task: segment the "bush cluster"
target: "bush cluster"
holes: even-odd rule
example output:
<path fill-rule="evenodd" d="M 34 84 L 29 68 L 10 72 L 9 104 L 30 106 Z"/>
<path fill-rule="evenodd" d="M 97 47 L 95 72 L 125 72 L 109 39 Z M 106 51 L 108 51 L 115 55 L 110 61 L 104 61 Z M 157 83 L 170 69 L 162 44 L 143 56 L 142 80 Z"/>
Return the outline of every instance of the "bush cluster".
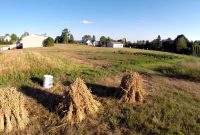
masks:
<path fill-rule="evenodd" d="M 44 39 L 43 46 L 45 47 L 49 47 L 54 46 L 54 42 L 53 38 L 49 37 L 45 40 Z"/>

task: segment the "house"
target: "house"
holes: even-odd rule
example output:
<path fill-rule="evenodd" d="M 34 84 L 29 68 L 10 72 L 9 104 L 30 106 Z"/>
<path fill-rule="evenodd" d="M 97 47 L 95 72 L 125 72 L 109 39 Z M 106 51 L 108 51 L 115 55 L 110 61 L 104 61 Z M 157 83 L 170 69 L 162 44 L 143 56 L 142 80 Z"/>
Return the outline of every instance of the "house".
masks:
<path fill-rule="evenodd" d="M 123 46 L 123 43 L 119 42 L 112 42 L 114 41 L 110 42 L 107 44 L 107 47 L 118 48 L 123 48 L 124 44 Z"/>
<path fill-rule="evenodd" d="M 49 37 L 45 35 L 38 35 L 34 34 L 32 35 L 26 36 L 22 38 L 19 42 L 19 43 L 22 48 L 28 48 L 39 47 L 43 47 L 43 41 Z"/>
<path fill-rule="evenodd" d="M 90 40 L 86 40 L 82 42 L 87 45 L 92 45 L 92 41 Z"/>
<path fill-rule="evenodd" d="M 97 41 L 93 41 L 88 39 L 84 41 L 83 39 L 82 42 L 83 43 L 87 45 L 94 46 L 98 46 L 99 44 L 99 42 Z"/>
<path fill-rule="evenodd" d="M 88 45 L 93 45 L 91 40 L 87 40 L 86 43 Z"/>
<path fill-rule="evenodd" d="M 11 37 L 8 35 L 4 36 L 0 36 L 0 41 L 5 42 L 10 42 L 11 41 Z"/>

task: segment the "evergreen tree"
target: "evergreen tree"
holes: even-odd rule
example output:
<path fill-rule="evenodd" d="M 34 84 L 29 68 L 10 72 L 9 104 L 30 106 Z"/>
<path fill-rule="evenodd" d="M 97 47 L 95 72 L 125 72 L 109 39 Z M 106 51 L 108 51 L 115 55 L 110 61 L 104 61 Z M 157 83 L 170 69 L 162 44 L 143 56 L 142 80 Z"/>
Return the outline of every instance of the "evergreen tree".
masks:
<path fill-rule="evenodd" d="M 25 38 L 23 37 L 29 36 L 29 33 L 28 32 L 24 32 L 21 36 L 20 39 Z"/>
<path fill-rule="evenodd" d="M 95 35 L 93 35 L 92 40 L 93 44 L 96 40 L 96 39 Z"/>
<path fill-rule="evenodd" d="M 61 39 L 62 37 L 62 43 L 67 44 L 68 44 L 69 40 L 70 32 L 66 27 L 62 32 Z"/>
<path fill-rule="evenodd" d="M 105 36 L 101 36 L 99 41 L 100 41 L 101 46 L 105 46 L 107 42 L 107 38 Z"/>
<path fill-rule="evenodd" d="M 74 43 L 74 38 L 72 34 L 70 34 L 69 39 L 69 43 Z"/>
<path fill-rule="evenodd" d="M 85 42 L 88 40 L 92 40 L 92 39 L 91 35 L 85 35 L 82 37 L 82 41 Z"/>

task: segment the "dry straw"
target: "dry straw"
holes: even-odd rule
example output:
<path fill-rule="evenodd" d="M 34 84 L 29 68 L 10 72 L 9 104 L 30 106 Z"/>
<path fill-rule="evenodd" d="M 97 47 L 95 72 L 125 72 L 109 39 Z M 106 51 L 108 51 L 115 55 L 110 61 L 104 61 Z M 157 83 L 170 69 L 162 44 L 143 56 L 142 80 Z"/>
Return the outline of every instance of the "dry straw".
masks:
<path fill-rule="evenodd" d="M 83 80 L 81 78 L 77 78 L 70 86 L 68 86 L 64 94 L 63 102 L 60 104 L 59 108 L 64 114 L 64 121 L 65 121 L 69 124 L 79 123 L 87 117 L 90 116 L 95 116 L 97 112 L 98 112 L 101 105 L 99 102 L 94 99 L 90 91 L 87 87 Z"/>
<path fill-rule="evenodd" d="M 142 79 L 140 75 L 138 73 L 134 72 L 135 73 L 132 73 L 125 75 L 122 79 L 120 87 L 121 87 L 122 91 L 122 96 L 120 100 L 120 102 L 129 103 L 134 104 L 132 103 L 138 102 L 142 102 L 144 98 L 143 97 L 145 93 L 142 87 L 143 83 Z"/>
<path fill-rule="evenodd" d="M 29 121 L 28 115 L 27 111 L 24 106 L 24 100 L 23 95 L 16 90 L 16 88 L 8 87 L 6 88 L 0 88 L 0 132 L 9 132 L 13 130 L 21 130 L 25 128 Z"/>

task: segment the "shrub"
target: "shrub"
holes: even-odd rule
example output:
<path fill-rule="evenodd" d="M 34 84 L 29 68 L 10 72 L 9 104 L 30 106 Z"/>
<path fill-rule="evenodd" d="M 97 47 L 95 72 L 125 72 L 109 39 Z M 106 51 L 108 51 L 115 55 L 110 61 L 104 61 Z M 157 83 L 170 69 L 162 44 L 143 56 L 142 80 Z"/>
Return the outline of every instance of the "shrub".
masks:
<path fill-rule="evenodd" d="M 49 37 L 45 40 L 44 39 L 43 46 L 45 47 L 49 47 L 54 46 L 54 42 L 53 38 Z"/>

